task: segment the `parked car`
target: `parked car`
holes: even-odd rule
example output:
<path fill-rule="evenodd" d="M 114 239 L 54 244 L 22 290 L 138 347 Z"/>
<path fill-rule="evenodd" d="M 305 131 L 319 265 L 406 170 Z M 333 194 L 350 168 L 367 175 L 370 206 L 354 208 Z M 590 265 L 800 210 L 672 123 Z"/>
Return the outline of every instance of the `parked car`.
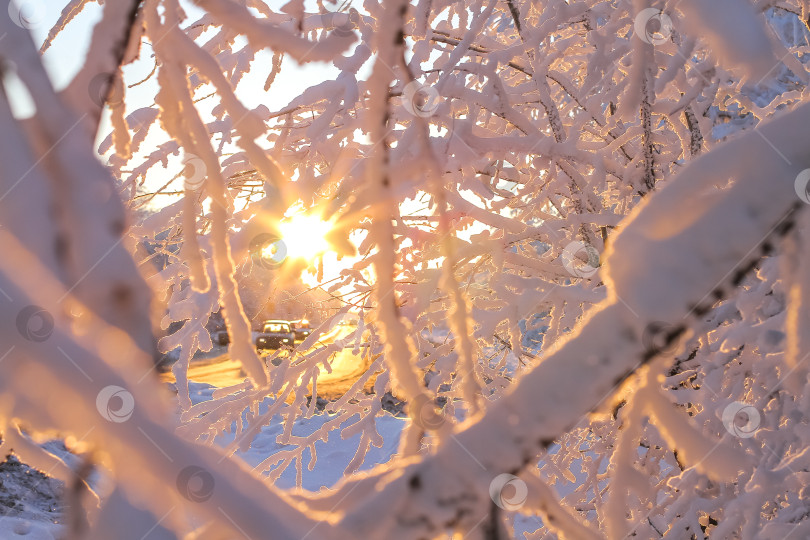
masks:
<path fill-rule="evenodd" d="M 261 330 L 257 335 L 255 343 L 257 349 L 267 349 L 272 348 L 277 349 L 286 346 L 293 347 L 295 336 L 289 322 L 284 320 L 270 320 L 264 322 Z"/>
<path fill-rule="evenodd" d="M 293 330 L 296 340 L 303 340 L 307 338 L 311 333 L 311 329 L 309 321 L 305 319 L 295 321 L 291 321 L 291 326 Z"/>

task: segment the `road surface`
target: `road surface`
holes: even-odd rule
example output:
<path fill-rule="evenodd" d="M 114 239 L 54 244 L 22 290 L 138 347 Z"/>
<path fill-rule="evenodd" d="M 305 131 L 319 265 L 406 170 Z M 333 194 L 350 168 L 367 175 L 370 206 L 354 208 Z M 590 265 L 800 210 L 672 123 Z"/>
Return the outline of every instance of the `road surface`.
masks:
<path fill-rule="evenodd" d="M 353 354 L 354 339 L 348 340 L 346 338 L 354 328 L 339 327 L 322 335 L 313 350 L 340 340 L 349 342 L 348 346 L 333 354 L 331 361 L 331 373 L 322 368 L 317 380 L 318 396 L 327 399 L 336 399 L 342 396 L 360 376 L 366 372 L 370 364 L 366 347 L 361 347 L 358 355 Z M 246 376 L 240 363 L 230 359 L 226 347 L 216 347 L 204 357 L 193 360 L 189 370 L 189 379 L 196 382 L 206 383 L 219 387 L 227 387 L 242 383 Z M 164 381 L 172 383 L 176 380 L 170 371 L 160 375 Z M 367 390 L 373 384 L 374 376 L 366 385 Z"/>

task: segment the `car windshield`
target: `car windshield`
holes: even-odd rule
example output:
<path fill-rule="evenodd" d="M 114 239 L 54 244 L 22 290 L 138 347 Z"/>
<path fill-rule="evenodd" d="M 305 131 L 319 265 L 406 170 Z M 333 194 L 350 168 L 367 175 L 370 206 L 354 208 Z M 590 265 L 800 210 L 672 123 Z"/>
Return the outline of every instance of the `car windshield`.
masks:
<path fill-rule="evenodd" d="M 264 325 L 263 332 L 270 333 L 290 333 L 290 326 L 285 323 L 268 323 Z"/>

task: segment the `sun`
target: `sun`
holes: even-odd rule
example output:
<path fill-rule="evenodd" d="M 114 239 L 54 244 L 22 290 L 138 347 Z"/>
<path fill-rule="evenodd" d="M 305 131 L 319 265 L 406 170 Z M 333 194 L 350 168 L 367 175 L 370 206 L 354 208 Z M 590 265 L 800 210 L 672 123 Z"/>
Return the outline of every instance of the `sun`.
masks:
<path fill-rule="evenodd" d="M 330 283 L 340 278 L 342 271 L 352 267 L 359 259 L 356 249 L 351 249 L 363 240 L 363 233 L 345 232 L 345 238 L 335 231 L 341 230 L 335 219 L 324 219 L 318 209 L 313 208 L 307 209 L 298 203 L 287 210 L 283 219 L 275 224 L 273 234 L 267 235 L 273 240 L 262 245 L 261 259 L 273 267 L 277 267 L 291 278 L 298 279 L 306 286 L 314 288 L 324 283 Z"/>
<path fill-rule="evenodd" d="M 287 218 L 279 224 L 281 238 L 287 248 L 287 257 L 304 259 L 309 261 L 329 250 L 329 245 L 325 237 L 332 228 L 332 224 L 315 215 L 296 214 Z"/>

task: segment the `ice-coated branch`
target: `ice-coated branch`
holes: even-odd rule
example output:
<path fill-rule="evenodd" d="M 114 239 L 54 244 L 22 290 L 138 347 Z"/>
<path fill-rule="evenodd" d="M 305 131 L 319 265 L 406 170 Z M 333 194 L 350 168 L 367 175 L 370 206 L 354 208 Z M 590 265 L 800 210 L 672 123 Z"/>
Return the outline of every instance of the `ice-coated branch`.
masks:
<path fill-rule="evenodd" d="M 401 319 L 394 276 L 397 270 L 397 254 L 392 220 L 397 216 L 399 211 L 393 193 L 390 152 L 385 141 L 389 135 L 389 100 L 388 89 L 391 79 L 391 66 L 397 65 L 402 42 L 404 17 L 407 12 L 407 0 L 399 0 L 389 5 L 381 15 L 379 21 L 380 28 L 375 34 L 379 54 L 368 83 L 370 93 L 369 118 L 371 139 L 379 143 L 378 150 L 370 156 L 366 170 L 366 177 L 373 197 L 378 203 L 370 233 L 378 248 L 374 263 L 378 279 L 376 284 L 377 312 L 383 340 L 386 345 L 385 358 L 391 369 L 395 384 L 411 404 L 409 414 L 416 419 L 422 407 L 431 408 L 432 399 L 425 391 L 413 364 L 414 350 L 407 326 Z"/>
<path fill-rule="evenodd" d="M 142 0 L 123 0 L 119 2 L 105 2 L 101 20 L 94 26 L 86 62 L 61 94 L 63 98 L 77 113 L 85 119 L 94 136 L 100 121 L 102 110 L 114 90 L 115 81 L 121 79 L 122 75 L 120 71 L 122 64 L 133 59 L 126 57 L 136 55 L 142 32 L 142 28 L 136 28 L 139 24 L 138 13 Z M 67 13 L 63 13 L 63 17 L 51 31 L 48 38 L 43 45 L 43 49 L 47 47 L 64 25 L 68 23 L 74 12 L 80 11 L 84 6 L 83 2 Z"/>
<path fill-rule="evenodd" d="M 84 118 L 64 105 L 52 87 L 28 32 L 4 18 L 0 26 L 10 37 L 0 44 L 0 55 L 17 65 L 17 73 L 33 98 L 38 114 L 27 123 L 23 143 L 19 136 L 19 128 L 8 126 L 17 142 L 28 147 L 19 160 L 29 159 L 28 167 L 8 189 L 13 193 L 29 174 L 42 175 L 48 180 L 48 191 L 53 194 L 52 214 L 59 229 L 46 239 L 52 242 L 49 249 L 36 253 L 54 259 L 55 273 L 62 277 L 67 287 L 109 323 L 124 330 L 145 353 L 152 354 L 154 347 L 149 311 L 150 293 L 122 240 L 126 227 L 126 217 L 112 177 L 93 153 L 91 135 L 79 126 Z"/>
<path fill-rule="evenodd" d="M 793 182 L 798 171 L 810 165 L 804 142 L 792 136 L 810 121 L 810 104 L 805 104 L 696 159 L 628 218 L 609 249 L 606 278 L 610 286 L 609 298 L 591 311 L 577 331 L 550 350 L 541 363 L 523 378 L 508 394 L 490 406 L 485 415 L 467 425 L 432 455 L 377 483 L 380 493 L 348 514 L 342 521 L 347 528 L 368 537 L 411 538 L 444 528 L 463 530 L 481 519 L 488 510 L 487 485 L 497 473 L 519 471 L 537 459 L 540 452 L 598 408 L 636 369 L 658 353 L 641 339 L 650 321 L 663 321 L 668 327 L 664 342 L 672 341 L 687 330 L 696 313 L 702 313 L 726 294 L 792 224 L 797 203 Z M 378 504 L 391 506 L 395 517 L 379 522 Z M 763 136 L 781 151 L 761 153 Z M 705 456 L 694 455 L 694 446 L 688 447 L 694 464 Z M 728 181 L 733 183 L 724 189 L 717 187 Z M 702 196 L 696 205 L 695 194 Z"/>
<path fill-rule="evenodd" d="M 231 29 L 245 36 L 256 49 L 269 48 L 276 52 L 283 52 L 296 59 L 299 63 L 331 60 L 337 55 L 349 48 L 356 39 L 354 33 L 332 33 L 318 41 L 313 43 L 267 20 L 262 20 L 253 16 L 246 7 L 232 0 L 198 0 L 197 4 Z"/>
<path fill-rule="evenodd" d="M 231 339 L 230 351 L 234 358 L 241 362 L 251 379 L 259 386 L 264 385 L 267 381 L 265 366 L 254 349 L 250 334 L 250 326 L 236 290 L 237 286 L 234 276 L 234 267 L 228 236 L 227 218 L 230 204 L 228 200 L 225 183 L 219 161 L 213 148 L 206 128 L 194 107 L 184 72 L 175 86 L 175 98 L 180 101 L 180 109 L 184 111 L 181 125 L 189 130 L 189 139 L 204 167 L 205 187 L 212 200 L 212 252 L 213 265 L 225 319 Z M 183 62 L 176 55 L 181 51 L 185 36 L 178 36 L 176 12 L 168 11 L 166 23 L 162 23 L 155 7 L 146 10 L 147 30 L 156 42 L 158 37 L 166 37 L 159 45 L 164 57 L 178 66 Z"/>

